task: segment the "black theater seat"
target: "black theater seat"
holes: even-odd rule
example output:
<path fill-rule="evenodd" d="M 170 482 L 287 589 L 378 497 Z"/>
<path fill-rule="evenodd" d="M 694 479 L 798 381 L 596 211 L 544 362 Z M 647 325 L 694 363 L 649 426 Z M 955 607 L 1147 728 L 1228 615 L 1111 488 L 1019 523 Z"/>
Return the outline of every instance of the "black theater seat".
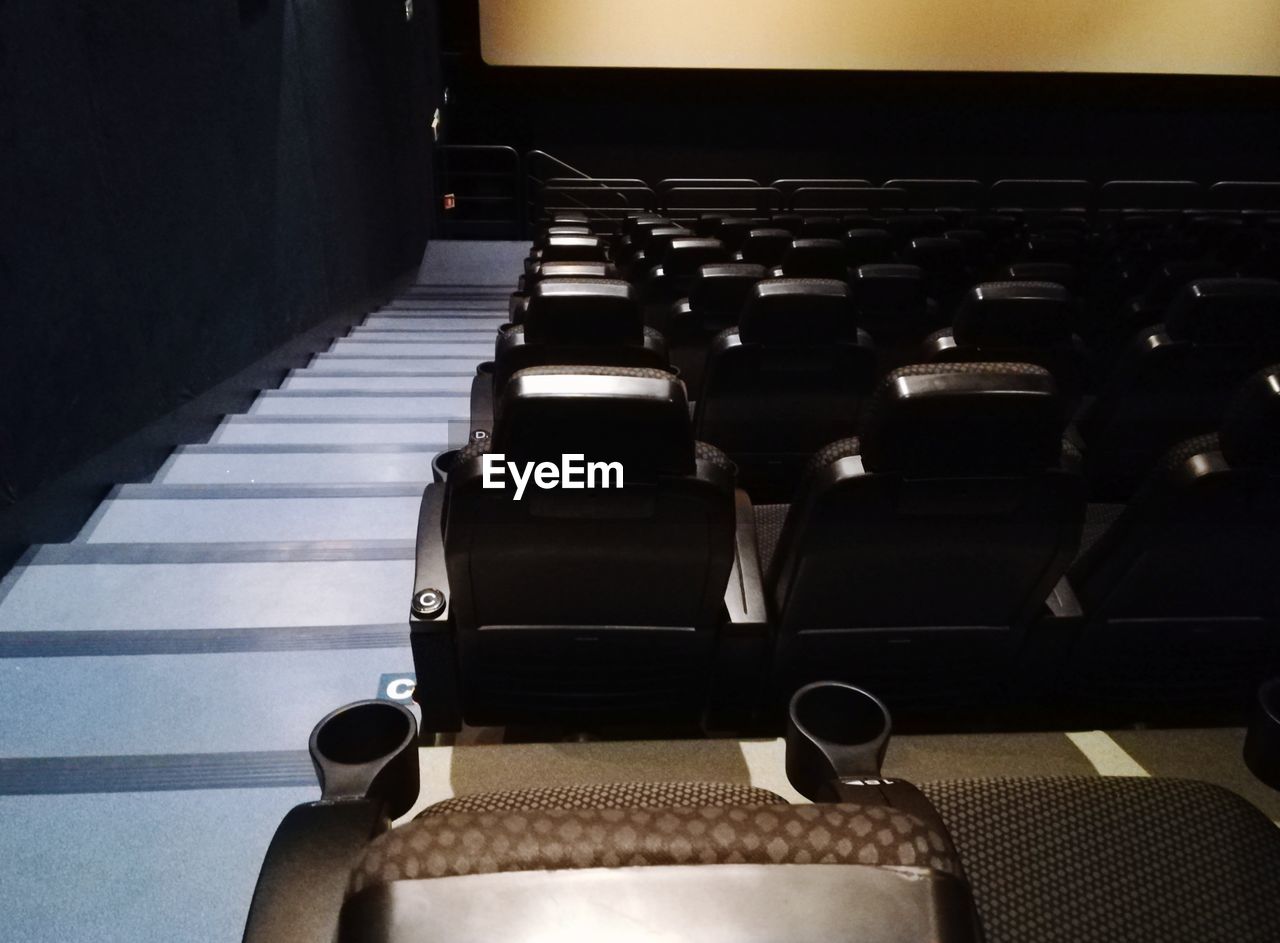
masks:
<path fill-rule="evenodd" d="M 549 236 L 534 251 L 530 258 L 530 262 L 603 262 L 608 260 L 608 241 L 600 236 L 568 235 Z"/>
<path fill-rule="evenodd" d="M 1277 577 L 1277 552 L 1280 548 L 1280 366 L 1272 366 L 1249 378 L 1227 408 L 1219 433 L 1191 438 L 1167 452 L 1127 508 L 1073 565 L 1068 578 L 1084 610 L 1084 624 L 1067 670 L 1067 686 L 1078 695 L 1150 706 L 1176 699 L 1225 700 L 1243 706 L 1258 684 L 1280 670 L 1280 581 Z"/>
<path fill-rule="evenodd" d="M 644 326 L 635 291 L 627 282 L 613 279 L 545 278 L 535 286 L 522 313 L 522 323 L 508 325 L 499 331 L 491 373 L 483 368 L 477 373 L 472 396 L 472 429 L 491 429 L 493 396 L 499 396 L 510 377 L 519 370 L 544 364 L 605 365 L 666 369 L 669 363 L 666 344 L 661 334 Z"/>
<path fill-rule="evenodd" d="M 1262 279 L 1211 279 L 1194 282 L 1179 293 L 1166 313 L 1164 322 L 1139 333 L 1128 345 L 1079 423 L 1092 495 L 1098 500 L 1122 500 L 1129 496 L 1162 453 L 1181 440 L 1215 430 L 1231 394 L 1250 373 L 1280 359 L 1280 282 Z"/>
<path fill-rule="evenodd" d="M 926 342 L 920 360 L 931 363 L 977 362 L 1026 362 L 1044 367 L 1053 375 L 1060 392 L 1069 405 L 1074 405 L 1083 392 L 1085 377 L 1085 350 L 1072 328 L 1075 306 L 1069 291 L 1055 283 L 1023 281 L 982 283 L 971 289 L 960 304 L 953 326 L 936 332 Z"/>
<path fill-rule="evenodd" d="M 939 236 L 948 228 L 949 222 L 943 215 L 918 213 L 914 214 L 893 215 L 886 218 L 885 227 L 896 240 L 905 246 L 913 239 L 925 236 Z"/>
<path fill-rule="evenodd" d="M 780 265 L 771 273 L 776 277 L 799 278 L 813 278 L 847 280 L 848 274 L 845 248 L 841 240 L 824 238 L 804 238 L 794 240 L 783 256 Z"/>
<path fill-rule="evenodd" d="M 808 455 L 825 442 L 854 431 L 861 399 L 872 388 L 876 357 L 866 334 L 855 328 L 847 284 L 834 280 L 800 279 L 768 279 L 755 285 L 737 328 L 722 332 L 709 349 L 702 394 L 696 403 L 695 430 L 698 437 L 725 450 L 739 464 L 741 484 L 757 499 L 786 499 Z"/>
<path fill-rule="evenodd" d="M 731 262 L 731 255 L 719 239 L 693 236 L 673 238 L 662 252 L 661 259 L 647 274 L 643 282 L 642 294 L 646 324 L 665 332 L 671 306 L 681 298 L 687 297 L 703 265 Z"/>
<path fill-rule="evenodd" d="M 632 368 L 545 366 L 519 371 L 504 386 L 491 435 L 472 443 L 451 463 L 445 484 L 428 486 L 420 515 L 415 596 L 432 587 L 447 596 L 447 609 L 427 616 L 414 616 L 411 632 L 425 730 L 456 730 L 459 724 L 590 723 L 696 721 L 728 649 L 716 641 L 738 583 L 729 579 L 736 562 L 734 466 L 720 451 L 693 441 L 683 385 L 663 371 Z M 505 489 L 484 488 L 484 458 L 492 453 L 514 463 L 549 462 L 559 467 L 565 454 L 622 466 L 623 487 L 574 489 L 542 490 L 531 483 L 518 501 L 508 473 Z"/>
<path fill-rule="evenodd" d="M 516 324 L 522 323 L 528 304 L 529 296 L 538 283 L 545 279 L 569 278 L 580 279 L 617 279 L 618 271 L 611 263 L 601 262 L 539 262 L 534 265 L 528 273 L 520 277 L 517 291 L 512 293 L 509 303 L 509 322 Z"/>
<path fill-rule="evenodd" d="M 953 310 L 960 297 L 972 284 L 974 275 L 967 263 L 968 257 L 964 246 L 960 241 L 940 236 L 919 236 L 911 239 L 902 254 L 903 262 L 921 267 L 928 293 L 947 312 Z"/>
<path fill-rule="evenodd" d="M 854 228 L 846 231 L 843 237 L 846 251 L 846 267 L 851 270 L 864 265 L 887 264 L 895 261 L 893 238 L 887 230 L 880 228 Z"/>
<path fill-rule="evenodd" d="M 998 698 L 1027 632 L 1078 549 L 1084 510 L 1083 484 L 1063 446 L 1064 405 L 1048 370 L 1027 364 L 913 365 L 891 372 L 866 406 L 861 436 L 831 443 L 814 456 L 791 508 L 756 506 L 766 586 L 777 637 L 773 689 L 780 696 L 820 677 L 846 680 L 877 692 L 892 704 L 938 706 Z"/>
<path fill-rule="evenodd" d="M 699 398 L 707 353 L 712 340 L 722 331 L 737 325 L 742 311 L 755 285 L 768 274 L 764 267 L 747 263 L 725 263 L 701 266 L 694 278 L 687 297 L 676 302 L 670 313 L 666 333 L 672 365 L 678 367 L 691 401 Z"/>
<path fill-rule="evenodd" d="M 937 304 L 929 298 L 924 273 L 918 266 L 899 264 L 862 265 L 855 269 L 849 282 L 857 325 L 869 333 L 878 348 L 882 370 L 911 362 L 916 358 L 920 345 L 931 332 L 942 326 Z"/>
<path fill-rule="evenodd" d="M 750 229 L 742 241 L 738 254 L 741 261 L 771 268 L 780 264 L 783 257 L 791 247 L 794 237 L 789 230 L 769 226 Z"/>

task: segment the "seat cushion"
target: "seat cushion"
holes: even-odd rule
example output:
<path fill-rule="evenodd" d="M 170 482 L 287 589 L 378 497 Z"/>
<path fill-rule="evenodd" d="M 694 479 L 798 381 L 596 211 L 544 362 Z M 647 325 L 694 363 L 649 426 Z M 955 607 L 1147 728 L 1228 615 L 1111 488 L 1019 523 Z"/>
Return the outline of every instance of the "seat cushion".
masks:
<path fill-rule="evenodd" d="M 352 875 L 352 894 L 372 885 L 400 880 L 515 871 L 704 864 L 832 864 L 923 867 L 960 875 L 959 864 L 945 837 L 921 819 L 882 806 L 765 804 L 688 806 L 667 808 L 561 809 L 473 812 L 423 816 L 370 842 Z"/>
<path fill-rule="evenodd" d="M 785 804 L 785 800 L 771 791 L 740 784 L 716 782 L 624 782 L 616 783 L 575 785 L 550 788 L 489 792 L 455 797 L 432 805 L 422 812 L 420 816 L 427 816 L 482 812 L 523 812 L 549 810 L 669 808 L 679 806 Z"/>
<path fill-rule="evenodd" d="M 1275 941 L 1280 920 L 1280 831 L 1254 807 L 1228 790 L 1202 783 L 1166 779 L 1058 778 L 938 782 L 920 786 L 947 824 L 975 895 L 988 943 L 1165 943 L 1169 941 L 1228 940 L 1238 943 Z"/>

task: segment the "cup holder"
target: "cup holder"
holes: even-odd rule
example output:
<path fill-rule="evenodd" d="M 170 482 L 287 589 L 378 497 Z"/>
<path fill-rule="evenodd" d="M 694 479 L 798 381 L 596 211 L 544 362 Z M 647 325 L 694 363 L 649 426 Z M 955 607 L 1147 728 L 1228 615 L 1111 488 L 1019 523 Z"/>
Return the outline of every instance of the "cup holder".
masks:
<path fill-rule="evenodd" d="M 321 787 L 323 801 L 363 798 L 386 803 L 392 818 L 408 812 L 417 798 L 420 786 L 417 747 L 417 725 L 414 716 L 405 706 L 388 701 L 370 700 L 350 704 L 333 711 L 317 724 L 310 737 L 309 748 Z"/>
<path fill-rule="evenodd" d="M 845 781 L 879 778 L 892 727 L 889 711 L 877 697 L 855 686 L 839 682 L 825 681 L 802 686 L 792 697 L 789 707 L 786 738 L 786 769 L 788 778 L 797 791 L 814 801 L 832 801 L 838 796 L 838 784 Z"/>
<path fill-rule="evenodd" d="M 448 472 L 456 462 L 460 450 L 454 449 L 438 453 L 433 459 L 431 464 L 433 479 L 436 484 L 443 484 L 447 479 Z"/>
<path fill-rule="evenodd" d="M 479 364 L 476 369 L 477 375 L 493 377 L 495 369 L 495 361 L 486 361 Z"/>
<path fill-rule="evenodd" d="M 1258 779 L 1275 789 L 1280 789 L 1280 678 L 1275 678 L 1263 684 L 1258 690 L 1244 745 L 1244 757 L 1246 764 Z"/>

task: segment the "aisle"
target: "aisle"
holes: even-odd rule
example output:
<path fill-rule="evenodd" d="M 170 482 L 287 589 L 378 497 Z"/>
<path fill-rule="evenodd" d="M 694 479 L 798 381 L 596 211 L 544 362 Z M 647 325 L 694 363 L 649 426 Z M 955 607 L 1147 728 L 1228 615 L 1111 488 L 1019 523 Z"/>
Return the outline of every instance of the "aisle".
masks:
<path fill-rule="evenodd" d="M 206 444 L 179 447 L 150 482 L 122 484 L 111 492 L 73 542 L 32 548 L 0 585 L 0 889 L 7 938 L 25 941 L 238 941 L 265 846 L 284 811 L 319 794 L 304 748 L 311 727 L 324 713 L 348 701 L 384 695 L 392 680 L 412 676 L 407 619 L 418 503 L 435 455 L 466 429 L 475 364 L 492 356 L 494 331 L 506 319 L 507 297 L 528 246 L 509 242 L 430 246 L 416 284 L 257 398 L 244 414 L 227 416 Z"/>

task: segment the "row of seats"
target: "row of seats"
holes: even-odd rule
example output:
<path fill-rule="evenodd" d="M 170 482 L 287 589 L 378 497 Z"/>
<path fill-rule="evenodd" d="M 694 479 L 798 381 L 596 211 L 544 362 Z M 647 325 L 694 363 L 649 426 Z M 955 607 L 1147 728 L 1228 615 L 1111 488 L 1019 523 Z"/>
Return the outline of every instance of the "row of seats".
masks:
<path fill-rule="evenodd" d="M 1162 452 L 1180 439 L 1212 429 L 1234 387 L 1249 373 L 1280 358 L 1280 283 L 1259 279 L 1201 279 L 1183 288 L 1160 315 L 1165 319 L 1137 333 L 1108 369 L 1080 340 L 1077 300 L 1059 283 L 1030 281 L 984 283 L 968 290 L 945 328 L 917 270 L 897 265 L 863 266 L 851 284 L 829 279 L 768 278 L 760 266 L 739 262 L 702 264 L 687 282 L 688 294 L 669 307 L 664 331 L 645 328 L 636 290 L 620 279 L 607 279 L 607 263 L 537 262 L 546 268 L 529 293 L 518 293 L 512 306 L 516 327 L 502 334 L 495 361 L 497 391 L 513 370 L 536 363 L 611 363 L 662 368 L 674 363 L 696 403 L 696 434 L 729 452 L 742 468 L 744 483 L 755 496 L 788 496 L 805 456 L 826 441 L 855 432 L 861 405 L 877 377 L 904 363 L 1008 360 L 1033 362 L 1051 370 L 1076 420 L 1070 432 L 1086 455 L 1091 494 L 1100 499 L 1126 499 Z M 614 333 L 612 345 L 600 333 L 607 324 Z"/>
<path fill-rule="evenodd" d="M 1244 383 L 1216 436 L 1191 439 L 1168 454 L 1128 506 L 1089 513 L 1076 450 L 1063 439 L 1067 411 L 1050 372 L 1031 364 L 968 363 L 908 366 L 889 373 L 872 395 L 858 436 L 829 443 L 812 455 L 793 501 L 761 505 L 736 488 L 735 465 L 721 450 L 695 439 L 682 383 L 659 369 L 553 365 L 520 369 L 505 384 L 491 429 L 448 462 L 444 483 L 427 488 L 420 520 L 416 593 L 434 591 L 449 598 L 446 611 L 411 620 L 424 721 L 433 729 L 589 717 L 650 722 L 710 712 L 712 719 L 767 714 L 805 681 L 834 676 L 857 682 L 904 706 L 1002 702 L 1063 691 L 1101 700 L 1148 699 L 1155 688 L 1171 698 L 1239 698 L 1276 667 L 1279 597 L 1270 558 L 1280 521 L 1280 367 L 1271 367 Z M 516 463 L 558 461 L 566 452 L 623 464 L 627 487 L 617 491 L 531 491 L 520 501 L 484 486 L 484 457 L 495 452 Z"/>
<path fill-rule="evenodd" d="M 680 220 L 696 219 L 702 213 L 766 214 L 784 212 L 930 211 L 1063 212 L 1112 216 L 1138 211 L 1159 213 L 1192 212 L 1272 214 L 1280 211 L 1280 182 L 1226 181 L 1206 187 L 1193 181 L 1112 181 L 1096 186 L 1085 180 L 1002 179 L 989 186 L 972 179 L 892 179 L 877 187 L 866 179 L 842 178 L 782 179 L 767 185 L 748 178 L 684 178 L 663 180 L 653 188 L 637 178 L 555 178 L 547 181 L 535 196 L 534 205 L 542 216 L 577 210 L 591 210 L 600 219 L 620 220 L 633 213 L 660 211 Z"/>

